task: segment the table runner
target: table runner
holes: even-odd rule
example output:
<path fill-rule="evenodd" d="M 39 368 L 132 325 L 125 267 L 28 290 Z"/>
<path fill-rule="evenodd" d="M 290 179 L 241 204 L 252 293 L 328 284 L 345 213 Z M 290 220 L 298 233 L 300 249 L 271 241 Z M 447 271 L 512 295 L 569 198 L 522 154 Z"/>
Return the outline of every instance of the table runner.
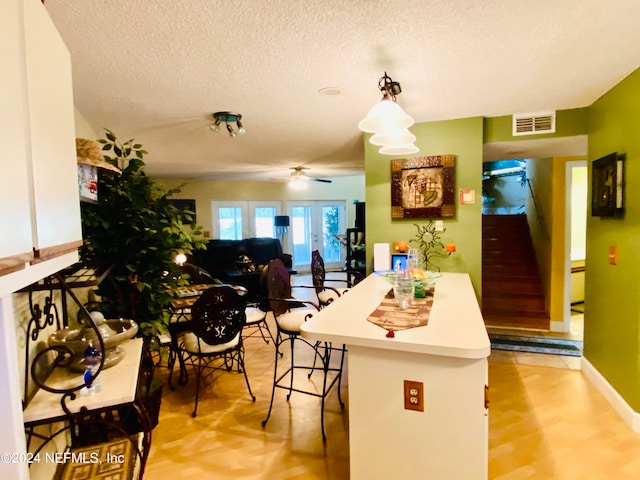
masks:
<path fill-rule="evenodd" d="M 433 302 L 433 294 L 435 289 L 435 285 L 431 285 L 425 288 L 425 298 L 414 298 L 410 307 L 404 310 L 400 309 L 397 305 L 393 296 L 392 290 L 386 295 L 378 306 L 367 318 L 368 321 L 390 332 L 423 326 L 427 326 Z"/>

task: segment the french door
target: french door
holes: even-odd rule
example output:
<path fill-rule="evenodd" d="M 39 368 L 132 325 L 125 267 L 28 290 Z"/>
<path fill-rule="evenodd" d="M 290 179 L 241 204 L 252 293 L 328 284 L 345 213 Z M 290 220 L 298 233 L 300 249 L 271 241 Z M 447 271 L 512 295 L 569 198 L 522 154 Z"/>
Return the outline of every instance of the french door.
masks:
<path fill-rule="evenodd" d="M 289 248 L 293 255 L 293 264 L 296 269 L 302 271 L 308 271 L 310 267 L 312 250 L 317 249 L 322 256 L 327 269 L 337 269 L 343 266 L 345 254 L 337 235 L 346 231 L 346 210 L 344 201 L 297 201 L 288 203 L 287 208 L 291 221 L 290 231 L 288 236 Z"/>

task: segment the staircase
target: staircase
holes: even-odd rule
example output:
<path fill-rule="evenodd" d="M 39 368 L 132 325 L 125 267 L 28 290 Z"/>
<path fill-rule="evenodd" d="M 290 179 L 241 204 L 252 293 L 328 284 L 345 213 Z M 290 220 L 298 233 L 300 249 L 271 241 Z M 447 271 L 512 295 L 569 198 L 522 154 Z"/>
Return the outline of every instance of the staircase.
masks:
<path fill-rule="evenodd" d="M 549 315 L 546 310 L 544 295 L 526 216 L 522 213 L 512 215 L 482 215 L 482 312 L 486 326 L 538 329 L 549 330 Z"/>

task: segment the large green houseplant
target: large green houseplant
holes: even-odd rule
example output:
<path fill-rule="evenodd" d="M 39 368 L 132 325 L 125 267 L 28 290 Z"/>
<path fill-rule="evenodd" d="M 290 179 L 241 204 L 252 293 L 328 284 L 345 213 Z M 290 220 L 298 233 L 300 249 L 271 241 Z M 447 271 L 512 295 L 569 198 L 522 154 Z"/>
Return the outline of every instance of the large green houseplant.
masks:
<path fill-rule="evenodd" d="M 115 265 L 108 276 L 100 285 L 97 293 L 101 296 L 103 313 L 110 316 L 120 316 L 133 319 L 139 324 L 140 330 L 145 337 L 152 339 L 165 332 L 170 316 L 169 303 L 173 297 L 172 289 L 185 284 L 186 280 L 174 260 L 177 253 L 189 253 L 198 248 L 204 248 L 204 242 L 200 239 L 202 227 L 184 225 L 183 220 L 190 222 L 192 212 L 179 212 L 168 199 L 180 189 L 164 189 L 144 173 L 143 157 L 147 152 L 138 144 L 131 140 L 121 143 L 113 132 L 106 128 L 106 138 L 99 139 L 105 160 L 121 169 L 121 175 L 101 175 L 99 179 L 97 204 L 82 204 L 82 221 L 84 244 L 81 253 L 82 260 L 90 264 L 100 266 Z"/>

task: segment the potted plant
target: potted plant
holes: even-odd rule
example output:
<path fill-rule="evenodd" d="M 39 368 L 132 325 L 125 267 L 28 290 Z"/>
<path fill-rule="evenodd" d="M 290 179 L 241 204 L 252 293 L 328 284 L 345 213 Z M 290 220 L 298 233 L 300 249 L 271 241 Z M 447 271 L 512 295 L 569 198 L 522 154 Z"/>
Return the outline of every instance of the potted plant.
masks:
<path fill-rule="evenodd" d="M 189 227 L 182 222 L 190 221 L 194 212 L 179 212 L 168 199 L 180 189 L 165 189 L 145 174 L 143 158 L 147 151 L 131 139 L 121 144 L 112 131 L 106 129 L 106 138 L 99 139 L 106 161 L 121 169 L 121 175 L 100 175 L 98 186 L 98 201 L 94 204 L 83 202 L 81 211 L 84 242 L 81 252 L 81 259 L 88 264 L 99 266 L 114 265 L 108 276 L 100 285 L 97 292 L 101 297 L 103 313 L 107 316 L 129 318 L 136 321 L 143 336 L 152 341 L 161 333 L 165 332 L 171 314 L 169 304 L 174 297 L 171 289 L 187 283 L 174 259 L 177 253 L 190 253 L 195 249 L 206 247 L 201 238 L 202 228 L 193 224 Z"/>

